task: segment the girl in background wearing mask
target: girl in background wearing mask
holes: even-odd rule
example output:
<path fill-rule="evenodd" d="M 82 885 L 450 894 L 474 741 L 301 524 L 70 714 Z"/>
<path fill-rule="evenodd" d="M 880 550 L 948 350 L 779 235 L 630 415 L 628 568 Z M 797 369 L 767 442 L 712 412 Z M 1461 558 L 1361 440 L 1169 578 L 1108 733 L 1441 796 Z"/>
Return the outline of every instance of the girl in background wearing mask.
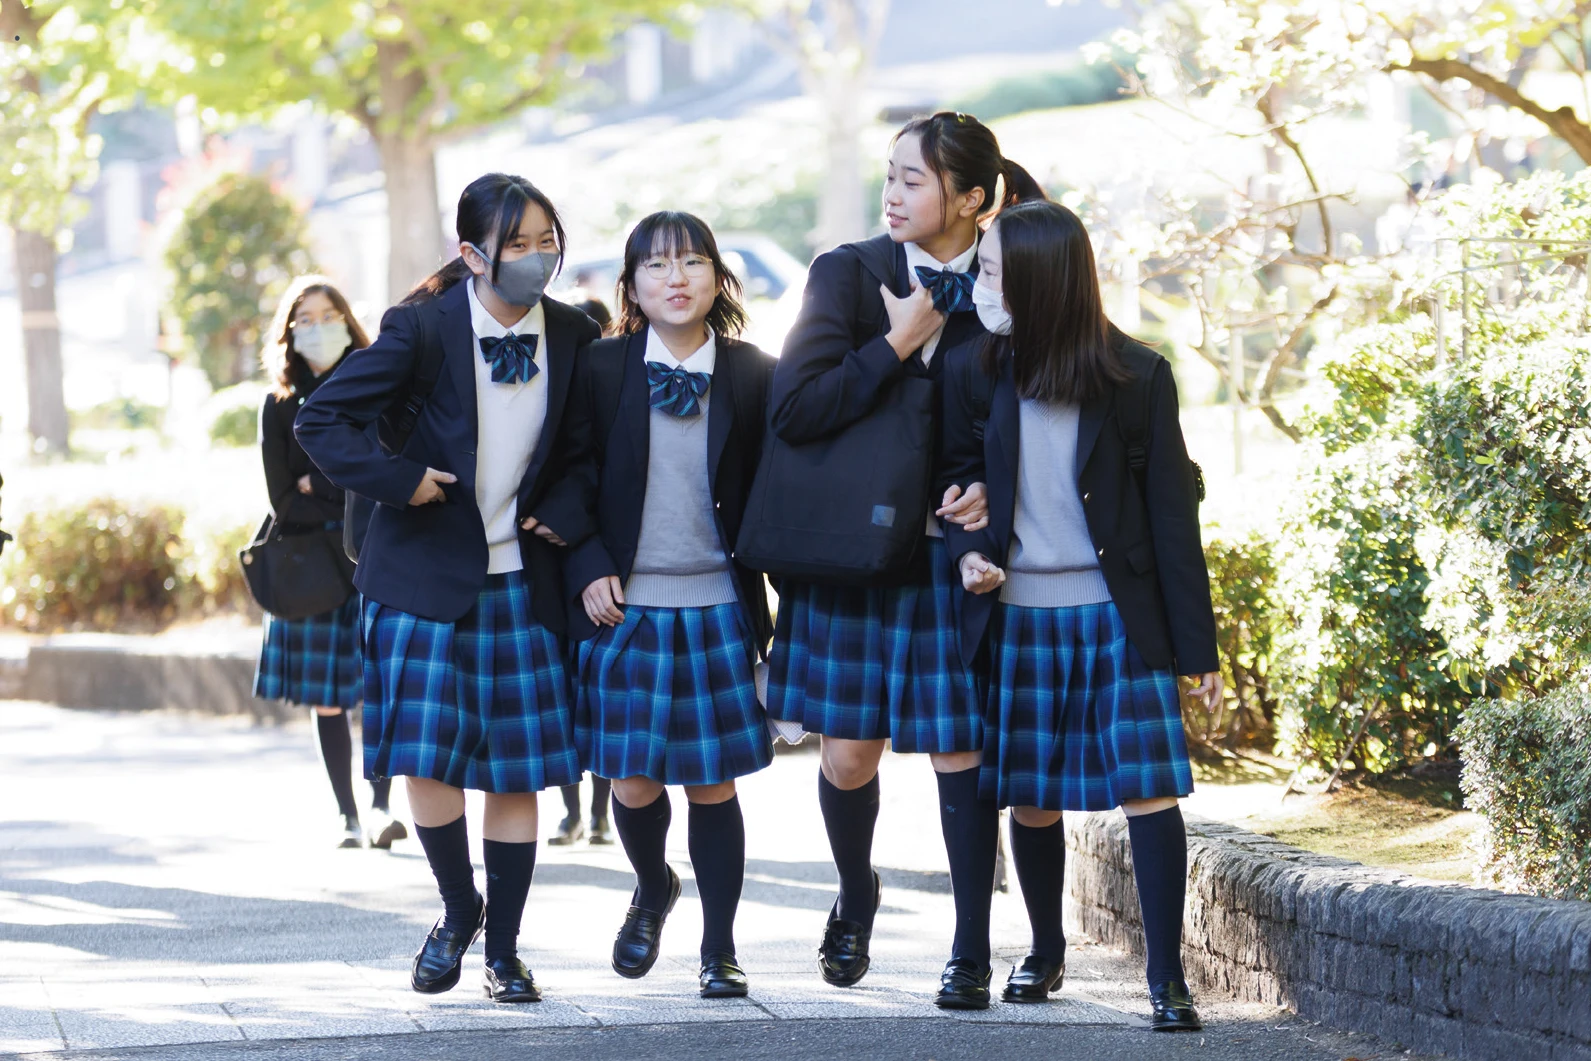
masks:
<path fill-rule="evenodd" d="M 299 276 L 281 299 L 262 352 L 262 362 L 272 385 L 259 414 L 259 437 L 269 497 L 275 517 L 285 534 L 319 529 L 343 519 L 343 492 L 319 471 L 293 437 L 292 424 L 299 407 L 350 351 L 368 346 L 367 336 L 341 293 L 323 276 Z M 360 848 L 366 841 L 382 849 L 407 836 L 407 829 L 389 814 L 390 779 L 373 780 L 372 812 L 375 819 L 367 833 L 361 821 L 353 789 L 348 711 L 362 699 L 362 667 L 359 650 L 358 595 L 353 593 L 338 609 L 304 619 L 286 620 L 267 614 L 254 685 L 256 697 L 310 707 L 315 717 L 321 752 L 342 820 L 341 848 Z"/>
<path fill-rule="evenodd" d="M 459 981 L 465 952 L 485 929 L 485 993 L 498 1002 L 538 1002 L 541 991 L 517 954 L 517 940 L 536 855 L 537 791 L 578 781 L 557 541 L 531 518 L 548 485 L 562 477 L 555 446 L 576 361 L 599 330 L 584 313 L 542 295 L 563 260 L 564 230 L 549 198 L 521 177 L 488 173 L 465 188 L 456 213 L 461 254 L 386 314 L 376 343 L 355 355 L 301 408 L 295 429 L 306 450 L 332 481 L 376 501 L 355 578 L 361 592 L 366 698 L 364 745 L 367 777 L 407 777 L 408 804 L 446 910 L 414 959 L 410 986 L 422 993 L 447 991 Z M 389 453 L 366 430 L 397 402 L 413 409 L 416 372 L 439 359 L 440 369 L 405 441 L 388 437 Z M 476 890 L 464 813 L 466 788 L 484 791 L 485 896 Z"/>

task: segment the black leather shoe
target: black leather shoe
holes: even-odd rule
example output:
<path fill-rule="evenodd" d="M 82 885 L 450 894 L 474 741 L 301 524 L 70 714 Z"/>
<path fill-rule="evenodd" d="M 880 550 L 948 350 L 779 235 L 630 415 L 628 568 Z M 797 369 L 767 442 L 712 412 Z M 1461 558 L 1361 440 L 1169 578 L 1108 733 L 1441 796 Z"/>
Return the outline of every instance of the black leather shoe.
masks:
<path fill-rule="evenodd" d="M 659 951 L 661 931 L 681 892 L 681 882 L 676 873 L 669 866 L 670 888 L 668 900 L 662 912 L 646 911 L 633 904 L 628 910 L 625 921 L 616 938 L 612 953 L 612 966 L 619 975 L 634 979 L 644 977 L 656 962 Z"/>
<path fill-rule="evenodd" d="M 1154 1031 L 1202 1031 L 1203 1025 L 1194 1007 L 1188 986 L 1182 981 L 1168 981 L 1151 987 L 1152 1014 L 1149 1027 Z"/>
<path fill-rule="evenodd" d="M 713 954 L 704 959 L 699 976 L 701 998 L 722 998 L 745 997 L 750 990 L 746 974 L 738 965 L 733 954 Z"/>
<path fill-rule="evenodd" d="M 855 922 L 838 917 L 838 899 L 829 916 L 823 940 L 820 946 L 818 963 L 821 976 L 827 983 L 837 986 L 853 986 L 864 977 L 870 966 L 869 948 L 872 929 Z M 881 880 L 874 870 L 875 891 L 874 916 L 881 905 Z"/>
<path fill-rule="evenodd" d="M 933 1002 L 940 1008 L 962 1010 L 984 1010 L 989 1008 L 992 971 L 989 966 L 979 967 L 969 959 L 953 958 L 947 964 L 942 974 L 940 988 Z"/>
<path fill-rule="evenodd" d="M 560 824 L 556 833 L 547 840 L 549 846 L 568 846 L 573 844 L 583 837 L 585 830 L 579 815 L 575 814 L 565 817 Z"/>
<path fill-rule="evenodd" d="M 1064 961 L 1056 961 L 1030 953 L 1019 967 L 1014 967 L 1002 993 L 1002 1001 L 1009 1003 L 1043 1002 L 1047 1000 L 1049 995 L 1059 990 L 1063 982 L 1065 969 Z"/>
<path fill-rule="evenodd" d="M 463 957 L 483 929 L 485 918 L 485 902 L 481 900 L 478 916 L 472 926 L 458 930 L 446 928 L 445 919 L 438 920 L 414 959 L 411 976 L 411 986 L 415 991 L 423 993 L 438 993 L 448 991 L 456 985 L 460 978 Z"/>
<path fill-rule="evenodd" d="M 519 1003 L 540 1002 L 541 994 L 531 972 L 518 957 L 509 958 L 487 959 L 484 968 L 484 982 L 485 992 L 495 1003 Z"/>
<path fill-rule="evenodd" d="M 597 846 L 610 845 L 614 843 L 608 817 L 593 817 L 590 822 L 588 844 Z"/>

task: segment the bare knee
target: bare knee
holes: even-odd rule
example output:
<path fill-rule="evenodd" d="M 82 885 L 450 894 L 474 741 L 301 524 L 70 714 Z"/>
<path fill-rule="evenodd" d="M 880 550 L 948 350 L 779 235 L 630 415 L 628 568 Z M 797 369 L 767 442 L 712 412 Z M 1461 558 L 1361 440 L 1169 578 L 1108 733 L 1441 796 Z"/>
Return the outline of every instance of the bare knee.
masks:
<path fill-rule="evenodd" d="M 930 753 L 930 759 L 934 770 L 938 773 L 957 773 L 982 766 L 982 751 L 972 751 L 969 752 Z"/>
<path fill-rule="evenodd" d="M 866 784 L 876 776 L 885 741 L 857 741 L 824 737 L 821 746 L 822 771 L 829 782 L 842 790 L 856 789 Z"/>
<path fill-rule="evenodd" d="M 485 797 L 482 834 L 485 839 L 507 843 L 527 843 L 536 841 L 539 823 L 537 793 L 488 793 Z"/>
<path fill-rule="evenodd" d="M 1179 800 L 1175 797 L 1159 797 L 1161 798 L 1131 800 L 1125 801 L 1121 804 L 1122 809 L 1127 817 L 1134 817 L 1157 813 L 1177 807 Z"/>
<path fill-rule="evenodd" d="M 626 778 L 617 778 L 612 780 L 612 795 L 626 808 L 638 808 L 648 806 L 655 802 L 664 791 L 664 785 L 643 775 Z"/>
<path fill-rule="evenodd" d="M 312 709 L 316 715 L 324 717 L 330 717 L 344 714 L 344 709 L 340 707 L 318 706 Z"/>
<path fill-rule="evenodd" d="M 465 805 L 464 794 L 462 790 L 428 778 L 405 777 L 409 805 L 416 825 L 429 828 L 439 827 L 455 821 L 464 813 Z"/>
<path fill-rule="evenodd" d="M 1062 819 L 1062 812 L 1027 806 L 1019 806 L 1012 809 L 1013 820 L 1024 827 L 1037 829 L 1050 827 Z"/>
<path fill-rule="evenodd" d="M 737 788 L 733 779 L 716 784 L 693 786 L 685 786 L 686 797 L 690 803 L 707 805 L 723 803 L 735 797 Z"/>

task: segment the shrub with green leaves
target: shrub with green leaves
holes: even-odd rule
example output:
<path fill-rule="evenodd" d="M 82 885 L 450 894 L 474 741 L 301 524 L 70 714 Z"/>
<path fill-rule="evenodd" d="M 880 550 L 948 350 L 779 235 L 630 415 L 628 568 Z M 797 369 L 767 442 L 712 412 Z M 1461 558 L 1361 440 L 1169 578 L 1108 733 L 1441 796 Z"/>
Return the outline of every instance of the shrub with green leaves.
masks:
<path fill-rule="evenodd" d="M 261 383 L 249 381 L 216 392 L 206 403 L 204 413 L 209 422 L 209 436 L 212 444 L 230 446 L 255 446 L 258 442 L 258 420 L 266 389 Z"/>
<path fill-rule="evenodd" d="M 1540 698 L 1482 701 L 1471 705 L 1458 732 L 1465 762 L 1461 781 L 1467 807 L 1479 813 L 1486 822 L 1480 834 L 1482 873 L 1488 884 L 1566 899 L 1591 900 L 1591 754 L 1591 690 L 1583 680 Z"/>
<path fill-rule="evenodd" d="M 312 261 L 305 244 L 305 223 L 297 208 L 261 177 L 228 173 L 195 199 L 186 211 L 167 248 L 165 259 L 173 287 L 169 311 L 180 331 L 184 353 L 196 361 L 215 388 L 230 386 L 257 373 L 262 333 L 277 300 L 293 276 L 312 270 Z"/>
<path fill-rule="evenodd" d="M 1222 670 L 1228 688 L 1220 713 L 1186 712 L 1183 720 L 1190 739 L 1198 743 L 1233 747 L 1269 739 L 1277 705 L 1271 682 L 1274 630 L 1277 614 L 1274 599 L 1276 574 L 1271 544 L 1258 534 L 1236 539 L 1215 538 L 1207 543 L 1204 550 L 1210 577 Z"/>

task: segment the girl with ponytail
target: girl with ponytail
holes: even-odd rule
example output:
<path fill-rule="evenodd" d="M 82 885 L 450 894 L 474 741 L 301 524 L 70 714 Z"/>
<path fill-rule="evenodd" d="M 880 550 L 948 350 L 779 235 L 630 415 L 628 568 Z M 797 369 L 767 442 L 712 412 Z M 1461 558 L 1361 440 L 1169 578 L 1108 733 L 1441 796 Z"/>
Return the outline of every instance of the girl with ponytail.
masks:
<path fill-rule="evenodd" d="M 870 939 L 882 892 L 870 856 L 879 803 L 878 766 L 887 740 L 895 751 L 929 753 L 936 773 L 957 913 L 955 938 L 935 1003 L 946 1008 L 987 1008 L 990 976 L 988 926 L 998 827 L 996 804 L 977 795 L 983 733 L 977 685 L 961 655 L 953 592 L 960 581 L 945 549 L 940 521 L 980 528 L 985 518 L 984 486 L 977 483 L 948 490 L 937 513 L 928 517 L 917 567 L 903 584 L 886 587 L 841 586 L 783 580 L 770 665 L 768 713 L 822 735 L 819 799 L 841 883 L 820 947 L 819 972 L 831 985 L 855 985 L 868 971 Z M 784 443 L 798 445 L 827 437 L 868 416 L 891 387 L 907 376 L 941 379 L 944 359 L 935 353 L 985 335 L 971 299 L 981 222 L 1012 203 L 1044 195 L 1024 169 L 1003 157 L 993 132 L 971 115 L 943 112 L 908 122 L 892 140 L 882 204 L 888 233 L 819 255 L 811 267 L 800 316 L 788 336 L 772 382 L 772 427 Z"/>

